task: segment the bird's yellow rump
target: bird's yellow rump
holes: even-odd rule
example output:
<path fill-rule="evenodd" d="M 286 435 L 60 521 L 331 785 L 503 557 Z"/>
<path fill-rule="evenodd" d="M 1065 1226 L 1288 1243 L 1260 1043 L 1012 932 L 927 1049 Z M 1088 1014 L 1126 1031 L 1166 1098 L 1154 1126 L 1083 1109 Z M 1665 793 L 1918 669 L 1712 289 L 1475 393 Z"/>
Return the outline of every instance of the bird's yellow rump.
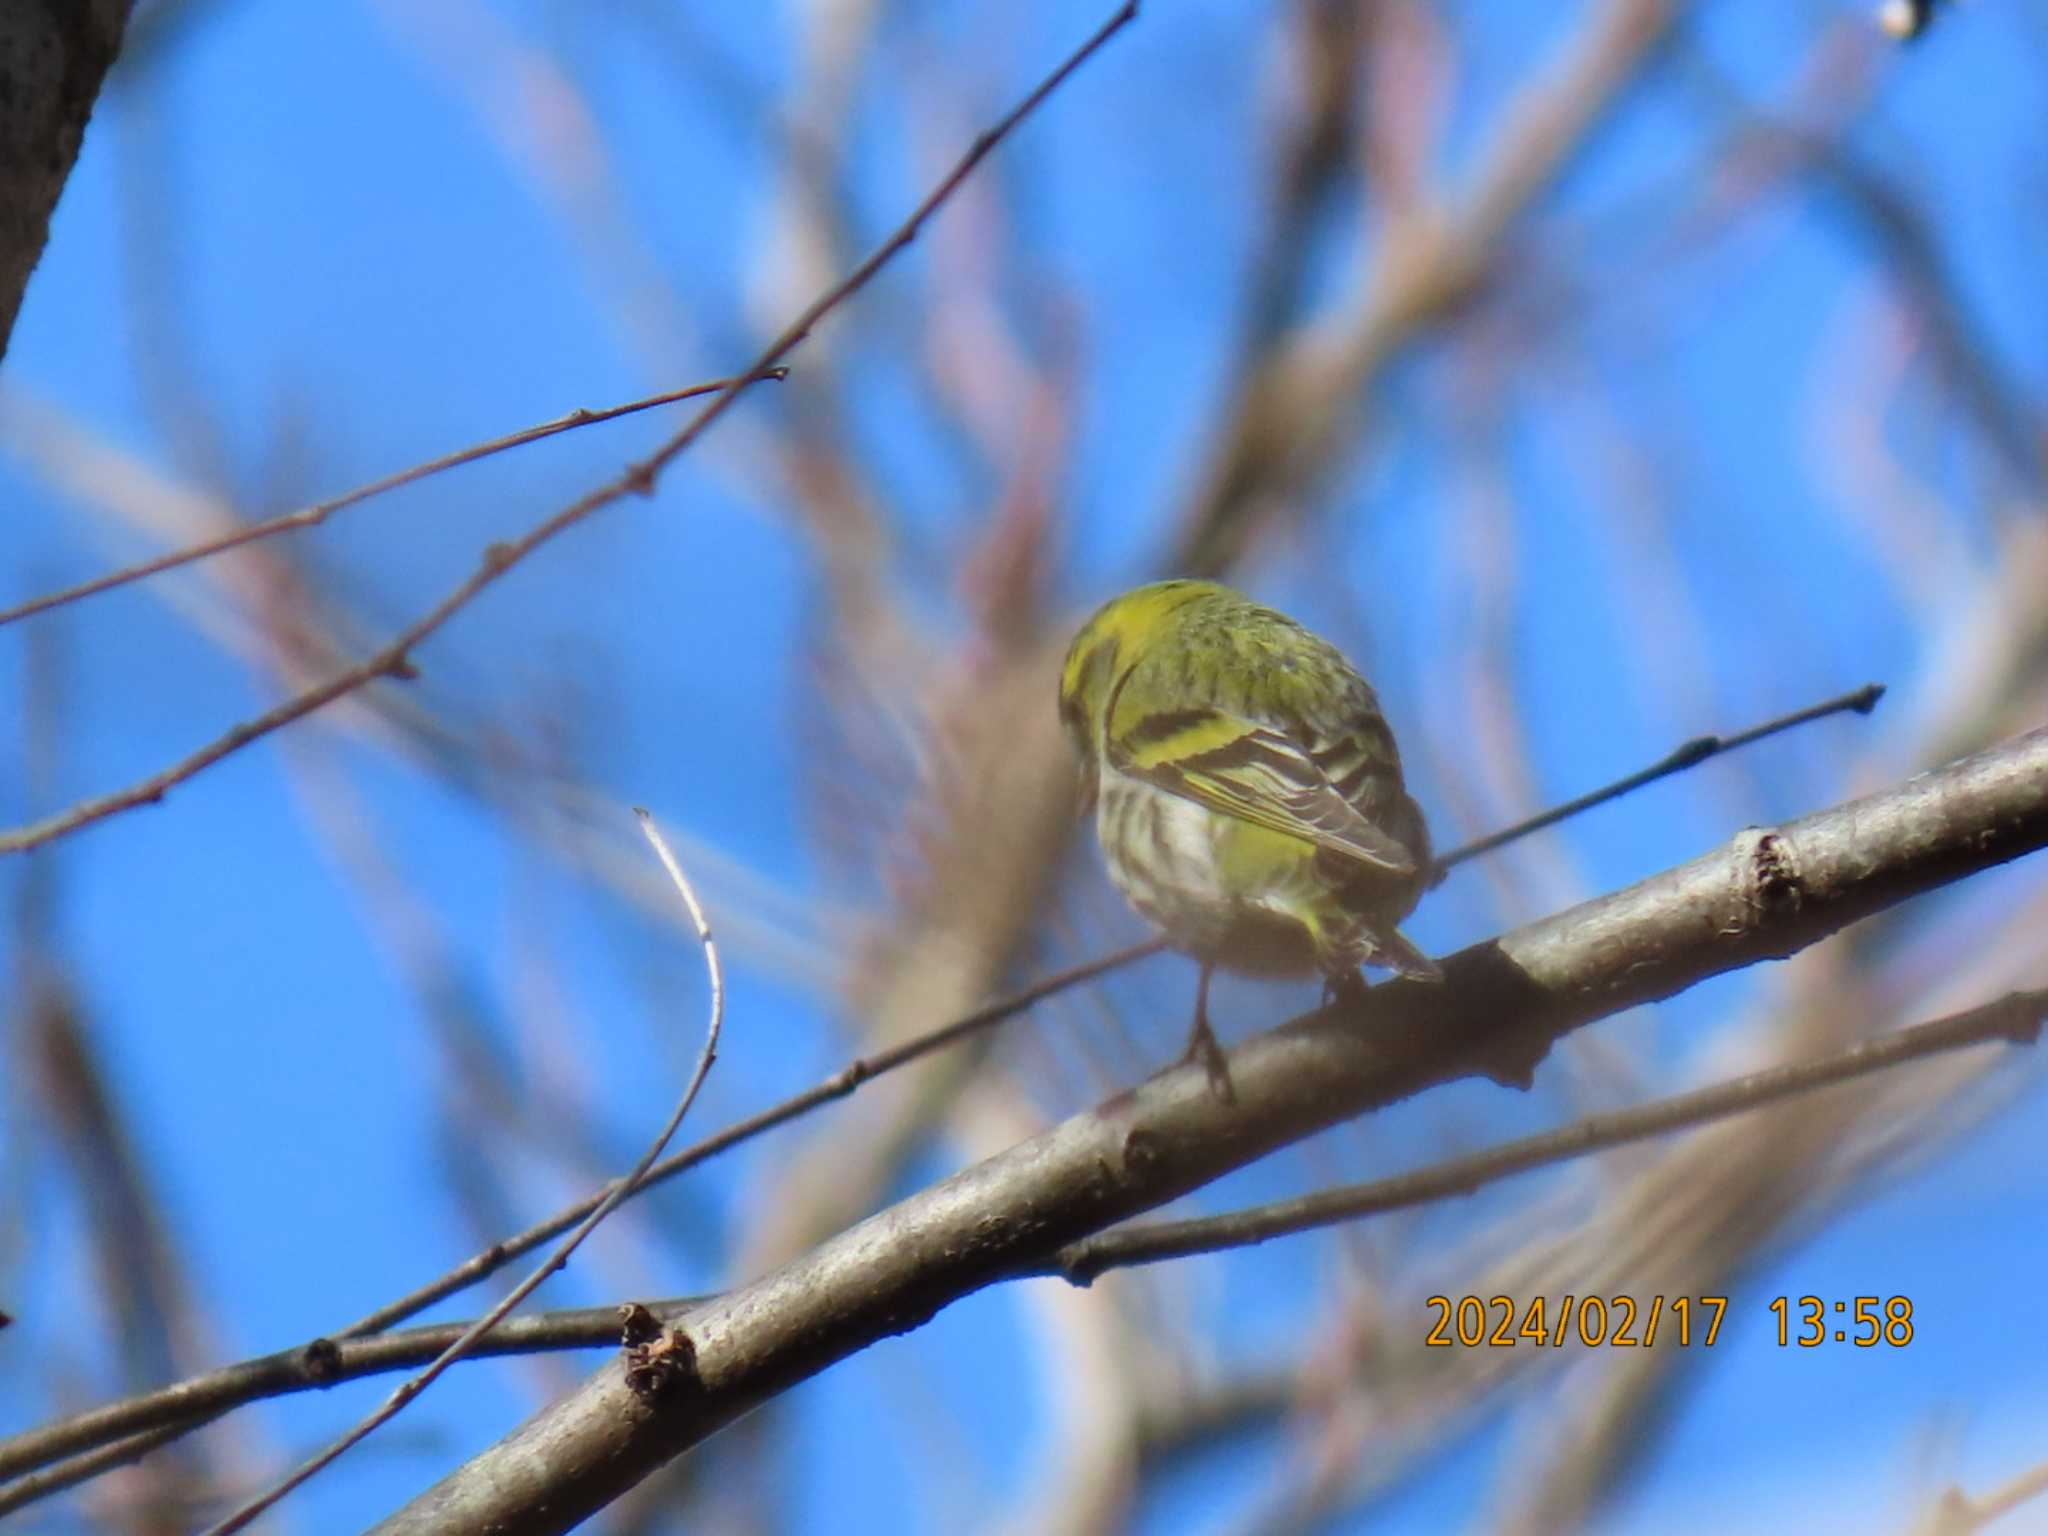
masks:
<path fill-rule="evenodd" d="M 1334 988 L 1356 983 L 1363 963 L 1434 981 L 1440 969 L 1397 931 L 1429 879 L 1430 843 L 1421 811 L 1405 789 L 1398 752 L 1371 688 L 1334 647 L 1291 619 L 1215 582 L 1175 580 L 1138 587 L 1108 602 L 1082 626 L 1065 655 L 1059 712 L 1081 761 L 1084 797 L 1094 804 L 1098 837 L 1112 878 L 1136 909 L 1202 966 L 1188 1056 L 1204 1060 L 1220 1093 L 1229 1087 L 1206 1015 L 1207 986 L 1215 966 L 1257 975 L 1322 974 Z"/>

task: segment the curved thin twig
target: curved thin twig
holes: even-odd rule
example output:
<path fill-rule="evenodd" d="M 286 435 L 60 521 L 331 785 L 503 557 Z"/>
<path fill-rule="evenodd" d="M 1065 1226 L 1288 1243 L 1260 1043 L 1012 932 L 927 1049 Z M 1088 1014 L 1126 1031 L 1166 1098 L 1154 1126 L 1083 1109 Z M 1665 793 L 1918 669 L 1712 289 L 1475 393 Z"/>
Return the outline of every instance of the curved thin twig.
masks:
<path fill-rule="evenodd" d="M 396 1389 L 370 1414 L 274 1486 L 246 1502 L 207 1531 L 206 1536 L 226 1536 L 240 1530 L 391 1419 L 468 1352 L 550 1276 L 562 1268 L 588 1235 L 641 1183 L 687 1115 L 714 1062 L 722 1030 L 725 1002 L 724 976 L 713 935 L 700 902 L 664 837 L 645 808 L 634 808 L 638 821 L 680 894 L 705 957 L 710 997 L 705 1041 L 689 1080 L 668 1119 L 627 1176 L 617 1181 L 552 1254 L 458 1336 L 426 1368 Z"/>

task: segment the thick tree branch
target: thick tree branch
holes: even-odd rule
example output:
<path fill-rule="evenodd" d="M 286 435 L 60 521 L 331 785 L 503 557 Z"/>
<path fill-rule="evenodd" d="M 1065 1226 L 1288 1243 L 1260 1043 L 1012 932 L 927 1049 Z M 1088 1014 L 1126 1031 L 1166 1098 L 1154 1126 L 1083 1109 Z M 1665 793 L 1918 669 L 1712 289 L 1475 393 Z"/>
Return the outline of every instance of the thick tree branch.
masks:
<path fill-rule="evenodd" d="M 1315 1130 L 1443 1082 L 1477 1074 L 1524 1085 L 1553 1042 L 1582 1025 L 1760 960 L 1786 956 L 1895 903 L 2048 845 L 2048 729 L 2039 730 L 1885 792 L 1772 829 L 1751 829 L 1699 859 L 1450 956 L 1442 986 L 1389 982 L 1355 1003 L 1311 1013 L 1251 1039 L 1229 1055 L 1236 1101 L 1219 1104 L 1196 1068 L 1173 1070 L 883 1211 L 791 1262 L 706 1304 L 670 1333 L 662 1372 L 613 1363 L 377 1527 L 386 1533 L 488 1529 L 505 1533 L 567 1530 L 669 1460 L 790 1386 L 988 1284 L 1042 1268 L 1059 1247 L 1164 1202 Z"/>

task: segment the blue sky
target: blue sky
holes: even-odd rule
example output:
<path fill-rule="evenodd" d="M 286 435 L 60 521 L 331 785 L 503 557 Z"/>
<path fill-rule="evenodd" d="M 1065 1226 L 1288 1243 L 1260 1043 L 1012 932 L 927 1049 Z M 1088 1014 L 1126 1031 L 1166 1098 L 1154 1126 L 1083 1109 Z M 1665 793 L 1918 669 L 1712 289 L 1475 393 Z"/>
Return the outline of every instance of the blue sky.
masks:
<path fill-rule="evenodd" d="M 1879 678 L 1893 691 L 1876 720 L 1836 720 L 1603 811 L 1433 895 L 1409 930 L 1438 951 L 1901 775 L 1959 691 L 1969 626 L 2042 502 L 1986 449 L 1901 317 L 1898 284 L 1855 215 L 1803 182 L 1747 197 L 1702 180 L 1731 131 L 1716 80 L 1779 118 L 1847 123 L 1844 142 L 1928 218 L 1947 280 L 2034 419 L 2048 372 L 2038 298 L 2047 13 L 2031 2 L 1955 7 L 1910 51 L 1863 42 L 1860 6 L 1709 7 L 1516 235 L 1509 277 L 1462 331 L 1393 367 L 1305 519 L 1235 576 L 1340 639 L 1380 686 L 1441 843 L 1638 766 L 1690 734 L 1736 727 Z M 0 605 L 160 547 L 136 517 L 194 505 L 272 514 L 513 427 L 711 375 L 740 361 L 795 309 L 773 197 L 815 10 L 530 3 L 301 7 L 226 0 L 151 13 L 98 110 L 0 374 Z M 337 1327 L 481 1246 L 479 1183 L 519 1226 L 631 1161 L 695 1052 L 702 972 L 682 934 L 525 830 L 561 827 L 547 774 L 483 798 L 454 785 L 376 714 L 343 705 L 33 859 L 57 894 L 52 933 L 205 1319 L 194 1361 L 232 1360 Z M 995 314 L 1021 332 L 1056 316 L 1076 355 L 1050 551 L 1054 605 L 1077 611 L 1155 570 L 1224 400 L 1281 74 L 1269 6 L 1157 3 L 995 158 L 985 182 L 823 334 L 846 390 L 844 431 L 897 519 L 885 578 L 935 648 L 969 641 L 961 570 L 982 545 L 1001 475 L 948 436 L 919 380 L 934 282 L 987 260 Z M 646 802 L 674 829 L 731 944 L 729 1042 L 690 1128 L 702 1133 L 832 1069 L 850 1038 L 830 981 L 860 922 L 887 908 L 892 874 L 833 856 L 809 731 L 821 573 L 766 441 L 778 404 L 745 404 L 648 499 L 613 508 L 513 573 L 420 652 L 422 700 L 480 738 L 559 758 L 619 816 Z M 1767 1250 L 1740 1274 L 1726 1339 L 1672 1394 L 1667 1434 L 1602 1517 L 1609 1531 L 1872 1529 L 1948 1478 L 1980 1490 L 2035 1462 L 2048 1435 L 2048 1345 L 2018 1291 L 2048 1213 L 2031 1126 L 2041 1097 L 2024 1061 L 2002 1075 L 2011 1107 Z M 786 1508 L 803 1530 L 954 1530 L 1026 1493 L 1047 1449 L 1040 1299 L 1018 1286 L 976 1297 L 792 1394 Z M 12 718 L 40 638 L 63 678 L 54 782 L 33 794 L 0 737 L 0 804 L 8 821 L 148 774 L 278 696 L 234 618 L 272 572 L 247 564 L 170 577 L 0 631 L 0 700 Z M 356 507 L 292 544 L 332 623 L 388 634 L 466 574 L 481 551 L 608 477 L 671 430 L 665 414 L 577 432 Z M 892 9 L 853 88 L 844 196 L 859 245 L 884 235 L 962 143 L 1100 20 L 1068 0 L 1019 12 L 926 1 Z M 28 1080 L 9 1096 L 0 1426 L 119 1390 L 94 1324 L 81 1199 L 35 1125 Z M 294 1500 L 295 1529 L 336 1530 L 381 1514 L 581 1374 L 581 1362 L 463 1367 L 388 1436 Z M 542 1294 L 564 1305 L 707 1286 L 788 1163 L 772 1139 L 686 1181 Z M 1227 1202 L 1358 1176 L 1558 1122 L 1589 1090 L 1561 1067 L 1529 1096 L 1461 1084 L 1228 1181 Z M 1191 975 L 1165 959 L 1040 1019 L 1002 1058 L 1039 1114 L 1082 1107 L 1092 1060 L 1142 1069 L 1170 1055 Z M 1211 1359 L 1287 1349 L 1352 1277 L 1337 1238 L 1188 1266 L 1166 1291 L 1207 1321 Z M 1429 12 L 1455 47 L 1432 169 L 1459 186 L 1512 91 L 1583 21 L 1580 8 L 1517 3 Z M 1769 1039 L 1777 982 L 1741 975 L 1597 1029 L 1650 1093 L 1739 1069 Z M 1505 1404 L 1336 1530 L 1437 1531 L 1491 1518 L 1497 1473 L 1564 1401 L 1554 1382 Z M 1459 1248 L 1582 1170 L 1519 1181 L 1398 1228 L 1381 1277 L 1402 1306 L 1459 1283 Z M 1144 1530 L 1231 1529 L 1300 1448 L 1271 1433 L 1168 1476 L 1139 1519 Z M 1768 1335 L 1770 1296 L 1910 1295 L 1921 1332 L 1906 1350 L 1783 1352 Z M 385 1390 L 374 1382 L 248 1412 L 234 1478 L 321 1443 Z M 1085 954 L 1135 936 L 1080 846 L 1047 953 Z M 2021 865 L 1926 918 L 1931 953 L 2041 899 L 2041 869 Z M 1943 995 L 1907 931 L 1882 961 L 1902 1022 L 1985 994 Z M 1217 995 L 1228 1035 L 1283 1017 L 1304 993 L 1226 982 Z M 1472 731 L 1472 689 L 1491 679 L 1512 697 L 1524 759 Z M 464 1118 L 483 1062 L 529 1107 L 508 1127 Z M 1339 303 L 1357 248 L 1340 205 L 1313 286 Z M 952 1421 L 945 1474 L 904 1447 L 901 1426 Z M 969 1155 L 952 1136 L 904 1170 L 903 1193 Z M 421 973 L 459 985 L 470 1013 L 427 1007 Z M 0 863 L 0 899 L 18 896 L 30 860 Z"/>

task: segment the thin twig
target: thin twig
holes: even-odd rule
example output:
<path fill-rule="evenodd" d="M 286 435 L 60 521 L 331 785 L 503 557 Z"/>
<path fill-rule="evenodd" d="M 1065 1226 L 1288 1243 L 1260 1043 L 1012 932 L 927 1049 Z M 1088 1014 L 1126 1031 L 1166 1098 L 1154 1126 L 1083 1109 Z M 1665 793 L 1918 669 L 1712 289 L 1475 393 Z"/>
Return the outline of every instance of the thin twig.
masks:
<path fill-rule="evenodd" d="M 424 1370 L 401 1385 L 379 1407 L 280 1482 L 244 1504 L 207 1531 L 206 1536 L 226 1536 L 240 1530 L 392 1418 L 496 1326 L 549 1277 L 561 1269 L 589 1234 L 639 1185 L 684 1120 L 714 1063 L 723 1023 L 725 996 L 723 971 L 712 932 L 698 898 L 664 837 L 645 808 L 634 808 L 639 823 L 677 889 L 689 915 L 705 958 L 709 990 L 709 1014 L 703 1047 L 685 1089 L 661 1129 L 627 1176 L 617 1182 L 548 1258 L 456 1338 Z"/>
<path fill-rule="evenodd" d="M 415 675 L 409 654 L 482 591 L 535 550 L 603 508 L 631 494 L 651 495 L 661 472 L 724 414 L 743 388 L 766 375 L 807 338 L 817 323 L 865 286 L 885 264 L 915 239 L 923 225 L 957 190 L 971 172 L 1026 117 L 1137 14 L 1137 0 L 1129 1 L 1003 118 L 981 135 L 896 230 L 845 278 L 796 317 L 747 370 L 731 379 L 685 426 L 646 459 L 552 515 L 515 539 L 487 546 L 478 568 L 424 615 L 363 662 L 238 725 L 180 761 L 121 790 L 83 801 L 55 815 L 0 833 L 0 855 L 26 851 L 133 807 L 160 801 L 169 790 L 245 746 L 384 675 L 407 679 Z"/>
<path fill-rule="evenodd" d="M 0 1486 L 0 1516 L 9 1513 L 104 1467 L 73 1471 L 119 1435 L 121 1446 L 167 1429 L 182 1434 L 237 1406 L 290 1393 L 324 1390 L 334 1384 L 431 1362 L 473 1326 L 463 1321 L 398 1330 L 370 1339 L 323 1339 L 223 1367 L 83 1413 L 15 1438 L 0 1455 L 0 1475 L 39 1465 L 48 1469 Z M 466 1359 L 618 1345 L 622 1330 L 621 1308 L 605 1306 L 550 1311 L 520 1318 L 506 1318 L 467 1351 Z M 702 1298 L 689 1297 L 640 1304 L 663 1323 L 679 1319 Z"/>
<path fill-rule="evenodd" d="M 446 471 L 550 436 L 726 389 L 734 380 L 720 379 L 601 409 L 580 408 L 565 415 L 395 472 L 330 499 L 234 529 L 229 532 L 0 611 L 0 627 L 284 532 L 321 525 L 334 512 Z M 774 368 L 758 377 L 778 381 L 787 377 L 787 368 Z"/>
<path fill-rule="evenodd" d="M 1433 869 L 1437 881 L 1452 867 L 1486 853 L 1721 754 L 1809 722 L 1846 711 L 1868 715 L 1885 693 L 1885 685 L 1872 683 L 1844 695 L 1777 718 L 1728 737 L 1709 735 L 1690 740 L 1656 763 L 1611 784 L 1568 801 L 1524 821 L 1460 847 L 1438 858 Z"/>
<path fill-rule="evenodd" d="M 1607 1148 L 1753 1110 L 1783 1099 L 1934 1055 L 2002 1038 L 2015 1044 L 2034 1044 L 2048 1015 L 2048 990 L 2015 992 L 1982 1007 L 1890 1033 L 1813 1061 L 1782 1065 L 1629 1109 L 1588 1116 L 1567 1126 L 1403 1174 L 1210 1218 L 1146 1225 L 1090 1237 L 1061 1249 L 1044 1271 L 1083 1285 L 1107 1270 L 1254 1244 L 1279 1236 L 1468 1193 L 1500 1179 Z"/>
<path fill-rule="evenodd" d="M 125 1436 L 32 1473 L 0 1485 L 0 1515 L 10 1513 L 95 1478 L 116 1467 L 126 1465 L 205 1426 L 229 1410 L 219 1409 L 170 1422 L 154 1429 Z"/>

